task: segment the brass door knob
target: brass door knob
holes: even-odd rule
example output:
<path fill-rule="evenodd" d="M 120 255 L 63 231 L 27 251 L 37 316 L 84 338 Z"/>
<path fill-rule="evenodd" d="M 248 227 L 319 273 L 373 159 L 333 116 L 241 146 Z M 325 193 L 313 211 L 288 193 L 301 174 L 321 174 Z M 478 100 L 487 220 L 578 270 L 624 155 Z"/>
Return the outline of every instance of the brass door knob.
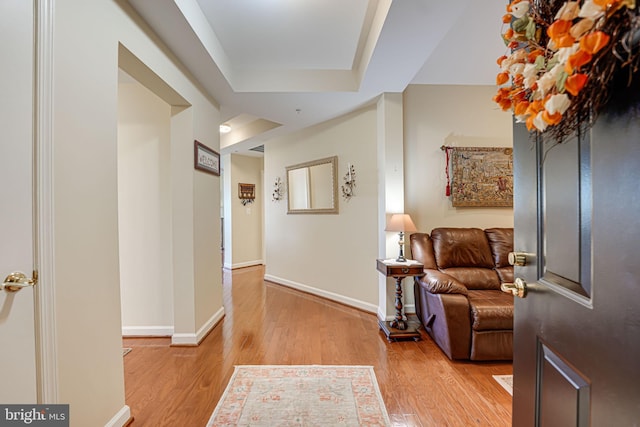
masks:
<path fill-rule="evenodd" d="M 22 289 L 22 288 L 34 286 L 37 282 L 37 272 L 34 271 L 33 278 L 27 278 L 25 274 L 21 272 L 13 272 L 7 276 L 2 284 L 0 284 L 0 291 L 4 290 L 8 292 L 16 292 Z"/>
<path fill-rule="evenodd" d="M 514 283 L 504 283 L 501 285 L 501 289 L 503 292 L 510 293 L 514 296 L 521 298 L 525 298 L 527 295 L 527 285 L 525 281 L 520 278 L 516 278 Z"/>
<path fill-rule="evenodd" d="M 510 265 L 517 266 L 525 266 L 527 262 L 527 255 L 526 253 L 518 252 L 510 252 L 508 255 L 508 261 Z"/>

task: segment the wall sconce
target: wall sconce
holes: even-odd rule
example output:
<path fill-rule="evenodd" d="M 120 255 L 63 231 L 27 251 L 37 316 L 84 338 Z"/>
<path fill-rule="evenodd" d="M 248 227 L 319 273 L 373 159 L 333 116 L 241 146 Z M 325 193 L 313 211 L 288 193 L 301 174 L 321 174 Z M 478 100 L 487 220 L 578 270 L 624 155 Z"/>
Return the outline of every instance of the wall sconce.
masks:
<path fill-rule="evenodd" d="M 344 178 L 345 184 L 341 186 L 343 198 L 347 201 L 349 201 L 351 197 L 355 196 L 354 190 L 356 183 L 356 175 L 354 167 L 351 163 L 348 163 L 348 171 Z"/>
<path fill-rule="evenodd" d="M 409 214 L 393 214 L 387 221 L 385 231 L 394 231 L 399 232 L 399 255 L 396 261 L 399 262 L 404 262 L 407 260 L 404 256 L 404 243 L 405 245 L 404 236 L 404 232 L 413 232 L 418 231 L 414 224 Z"/>
<path fill-rule="evenodd" d="M 277 177 L 274 184 L 274 189 L 272 195 L 272 201 L 279 201 L 283 199 L 283 185 L 281 180 L 280 177 Z"/>
<path fill-rule="evenodd" d="M 255 202 L 255 184 L 239 183 L 239 197 L 243 206 Z"/>

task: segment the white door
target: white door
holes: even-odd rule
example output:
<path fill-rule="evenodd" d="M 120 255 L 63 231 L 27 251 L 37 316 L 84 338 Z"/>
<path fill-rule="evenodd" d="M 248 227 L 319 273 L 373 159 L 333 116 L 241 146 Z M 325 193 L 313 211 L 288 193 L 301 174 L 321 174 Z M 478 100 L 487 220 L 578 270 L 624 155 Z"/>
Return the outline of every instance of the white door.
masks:
<path fill-rule="evenodd" d="M 1 0 L 0 5 L 0 55 L 2 62 L 0 78 L 0 160 L 0 281 L 4 282 L 5 277 L 15 271 L 22 271 L 30 279 L 34 266 L 33 223 L 33 72 L 34 2 L 22 0 Z M 0 403 L 5 404 L 19 403 L 24 404 L 37 404 L 34 311 L 34 288 L 26 288 L 15 292 L 0 291 Z"/>

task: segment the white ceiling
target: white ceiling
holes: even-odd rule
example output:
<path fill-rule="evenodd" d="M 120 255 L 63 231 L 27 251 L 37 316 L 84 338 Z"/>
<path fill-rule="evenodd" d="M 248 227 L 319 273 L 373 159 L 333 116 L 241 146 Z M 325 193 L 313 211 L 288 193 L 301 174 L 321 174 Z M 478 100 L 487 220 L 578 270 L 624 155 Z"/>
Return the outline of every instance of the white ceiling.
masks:
<path fill-rule="evenodd" d="M 268 139 L 343 115 L 373 101 L 383 92 L 401 92 L 410 84 L 439 84 L 494 85 L 497 71 L 495 59 L 506 52 L 500 37 L 501 17 L 505 12 L 506 0 L 163 0 L 128 0 L 132 6 L 220 105 L 222 121 L 232 125 L 233 132 L 221 136 L 221 152 L 242 152 L 262 144 Z"/>

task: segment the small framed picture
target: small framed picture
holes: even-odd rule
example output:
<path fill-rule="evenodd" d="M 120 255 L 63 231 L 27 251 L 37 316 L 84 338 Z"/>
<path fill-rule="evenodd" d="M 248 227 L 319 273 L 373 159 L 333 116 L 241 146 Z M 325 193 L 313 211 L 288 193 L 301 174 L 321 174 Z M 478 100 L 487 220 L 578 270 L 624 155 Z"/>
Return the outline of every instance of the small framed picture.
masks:
<path fill-rule="evenodd" d="M 220 154 L 196 140 L 194 142 L 194 163 L 195 169 L 215 175 L 220 177 Z"/>

